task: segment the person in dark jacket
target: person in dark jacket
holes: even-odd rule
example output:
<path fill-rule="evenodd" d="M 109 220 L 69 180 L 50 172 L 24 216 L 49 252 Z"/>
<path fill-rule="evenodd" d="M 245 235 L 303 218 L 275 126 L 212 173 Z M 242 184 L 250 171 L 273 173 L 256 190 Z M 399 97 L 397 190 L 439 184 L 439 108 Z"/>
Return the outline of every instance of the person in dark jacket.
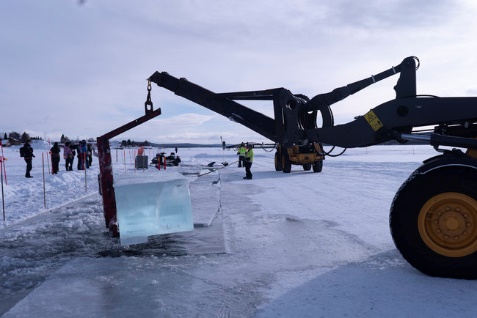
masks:
<path fill-rule="evenodd" d="M 57 174 L 59 170 L 60 154 L 61 150 L 57 142 L 54 142 L 54 144 L 50 151 L 52 166 L 52 174 Z"/>
<path fill-rule="evenodd" d="M 81 140 L 77 148 L 77 160 L 78 158 L 77 169 L 80 170 L 85 170 L 85 168 L 89 168 L 88 162 L 85 160 L 87 159 L 86 155 L 87 149 L 86 142 L 85 140 Z"/>
<path fill-rule="evenodd" d="M 87 158 L 86 160 L 88 169 L 92 164 L 93 156 L 93 150 L 92 145 L 88 143 L 87 146 Z"/>
<path fill-rule="evenodd" d="M 76 154 L 77 147 L 78 146 L 72 143 L 71 145 L 70 143 L 70 148 L 72 152 L 72 156 L 70 162 L 70 169 L 68 170 L 73 171 L 74 162 Z"/>
<path fill-rule="evenodd" d="M 32 178 L 32 176 L 30 174 L 30 173 L 32 169 L 32 158 L 36 156 L 33 153 L 33 149 L 31 146 L 31 140 L 28 140 L 20 150 L 20 152 L 22 155 L 26 163 L 26 172 L 25 177 L 28 178 Z"/>

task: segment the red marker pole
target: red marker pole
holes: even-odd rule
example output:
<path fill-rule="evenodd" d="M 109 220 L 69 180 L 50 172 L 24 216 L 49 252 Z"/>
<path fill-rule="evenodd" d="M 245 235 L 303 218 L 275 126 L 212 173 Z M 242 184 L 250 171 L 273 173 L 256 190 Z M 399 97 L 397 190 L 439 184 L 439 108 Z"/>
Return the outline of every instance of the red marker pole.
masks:
<path fill-rule="evenodd" d="M 87 192 L 87 174 L 86 161 L 87 157 L 86 156 L 86 152 L 84 152 L 83 165 L 84 172 L 85 176 L 85 192 Z"/>
<path fill-rule="evenodd" d="M 5 184 L 8 185 L 7 178 L 6 170 L 6 166 L 5 164 L 6 158 L 4 157 L 3 146 L 1 141 L 0 139 L 1 156 L 2 161 L 1 159 L 2 162 L 3 160 L 3 177 L 5 181 Z"/>
<path fill-rule="evenodd" d="M 126 151 L 123 151 L 123 160 L 124 164 L 125 174 L 127 172 L 126 165 Z"/>
<path fill-rule="evenodd" d="M 46 192 L 45 181 L 45 177 L 44 160 L 44 154 L 42 151 L 42 163 L 43 179 L 43 185 L 44 201 L 44 206 L 46 209 Z"/>
<path fill-rule="evenodd" d="M 48 166 L 48 172 L 50 175 L 50 163 L 49 156 L 49 152 L 47 152 L 47 157 L 46 158 Z M 43 152 L 42 155 L 43 157 Z"/>
<path fill-rule="evenodd" d="M 6 219 L 5 208 L 4 199 L 4 195 L 3 178 L 3 167 L 4 167 L 3 163 L 4 159 L 3 154 L 0 158 L 0 176 L 1 184 L 2 200 L 3 216 L 3 220 L 5 223 Z"/>

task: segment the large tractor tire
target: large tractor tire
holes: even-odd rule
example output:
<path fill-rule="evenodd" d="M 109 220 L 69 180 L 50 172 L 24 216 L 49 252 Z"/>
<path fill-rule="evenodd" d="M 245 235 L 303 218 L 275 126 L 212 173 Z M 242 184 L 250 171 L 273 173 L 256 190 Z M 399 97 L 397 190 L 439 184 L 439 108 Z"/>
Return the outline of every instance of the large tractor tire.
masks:
<path fill-rule="evenodd" d="M 322 171 L 323 167 L 323 161 L 321 160 L 316 162 L 315 162 L 313 166 L 313 172 L 317 173 Z"/>
<path fill-rule="evenodd" d="M 308 164 L 303 164 L 303 167 L 304 171 L 308 171 L 311 170 L 312 166 L 309 162 Z"/>
<path fill-rule="evenodd" d="M 281 156 L 278 150 L 275 153 L 275 162 L 274 160 L 275 166 L 275 170 L 278 171 L 282 171 L 283 169 L 282 165 Z"/>
<path fill-rule="evenodd" d="M 287 150 L 283 150 L 285 151 L 282 151 L 282 171 L 285 173 L 290 173 L 291 171 L 291 167 L 292 165 Z"/>
<path fill-rule="evenodd" d="M 396 246 L 404 258 L 415 268 L 428 275 L 433 276 L 466 279 L 477 279 L 477 168 L 467 165 L 436 165 L 433 169 L 416 170 L 400 188 L 393 201 L 390 213 L 390 221 L 391 233 Z"/>

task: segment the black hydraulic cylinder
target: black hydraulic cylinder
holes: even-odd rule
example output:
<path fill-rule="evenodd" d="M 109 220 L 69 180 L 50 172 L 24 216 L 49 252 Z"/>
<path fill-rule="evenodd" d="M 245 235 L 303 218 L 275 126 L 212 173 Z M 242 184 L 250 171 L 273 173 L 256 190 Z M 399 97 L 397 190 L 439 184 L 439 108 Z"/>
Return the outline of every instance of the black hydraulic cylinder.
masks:
<path fill-rule="evenodd" d="M 440 145 L 447 146 L 463 148 L 468 148 L 477 149 L 477 141 L 476 139 L 460 137 L 452 136 L 448 136 L 436 134 L 432 134 L 430 140 L 430 144 L 435 147 L 442 146 Z"/>
<path fill-rule="evenodd" d="M 351 95 L 375 83 L 401 72 L 402 69 L 413 71 L 415 72 L 416 67 L 415 66 L 416 57 L 406 57 L 400 65 L 388 69 L 378 74 L 362 80 L 335 89 L 331 92 L 317 95 L 310 100 L 305 106 L 306 111 L 320 110 L 346 98 Z M 412 81 L 408 84 L 415 87 L 415 81 Z M 401 87 L 397 85 L 395 89 L 399 89 Z M 397 95 L 402 95 L 397 91 Z M 415 94 L 415 88 L 414 90 L 414 96 Z"/>
<path fill-rule="evenodd" d="M 419 134 L 400 134 L 398 138 L 405 140 L 424 141 L 435 147 L 444 146 L 456 147 L 461 148 L 466 148 L 477 149 L 477 139 L 468 138 L 453 136 L 449 136 L 432 133 L 432 134 L 421 135 Z"/>

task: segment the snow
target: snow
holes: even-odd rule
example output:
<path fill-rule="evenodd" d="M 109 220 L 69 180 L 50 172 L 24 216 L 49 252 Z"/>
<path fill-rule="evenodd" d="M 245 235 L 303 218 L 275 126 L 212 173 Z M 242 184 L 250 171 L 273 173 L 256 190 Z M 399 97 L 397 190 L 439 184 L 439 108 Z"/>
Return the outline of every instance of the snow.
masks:
<path fill-rule="evenodd" d="M 121 246 L 119 240 L 109 237 L 104 222 L 101 197 L 98 193 L 97 176 L 99 169 L 96 157 L 89 170 L 66 172 L 61 161 L 59 175 L 50 175 L 45 161 L 45 184 L 43 188 L 42 153 L 46 160 L 47 144 L 36 142 L 32 179 L 24 178 L 25 164 L 16 147 L 3 148 L 7 181 L 3 186 L 6 222 L 0 223 L 0 316 L 5 317 L 128 317 L 137 316 L 162 317 L 473 317 L 477 315 L 475 307 L 476 281 L 437 278 L 426 276 L 409 265 L 395 248 L 389 231 L 388 216 L 390 204 L 398 188 L 423 160 L 437 154 L 430 146 L 402 145 L 349 149 L 340 157 L 326 159 L 321 173 L 306 172 L 293 165 L 290 175 L 274 171 L 273 154 L 256 148 L 252 180 L 243 180 L 244 170 L 236 166 L 236 152 L 217 148 L 198 148 L 178 149 L 182 164 L 159 171 L 152 167 L 142 170 L 134 169 L 134 149 L 113 150 L 113 172 L 118 179 L 125 175 L 142 176 L 147 180 L 163 175 L 164 181 L 180 172 L 189 179 L 195 229 L 191 232 L 152 236 L 146 244 Z M 200 170 L 200 166 L 213 161 L 231 163 L 214 171 Z M 158 149 L 149 149 L 150 159 Z"/>

